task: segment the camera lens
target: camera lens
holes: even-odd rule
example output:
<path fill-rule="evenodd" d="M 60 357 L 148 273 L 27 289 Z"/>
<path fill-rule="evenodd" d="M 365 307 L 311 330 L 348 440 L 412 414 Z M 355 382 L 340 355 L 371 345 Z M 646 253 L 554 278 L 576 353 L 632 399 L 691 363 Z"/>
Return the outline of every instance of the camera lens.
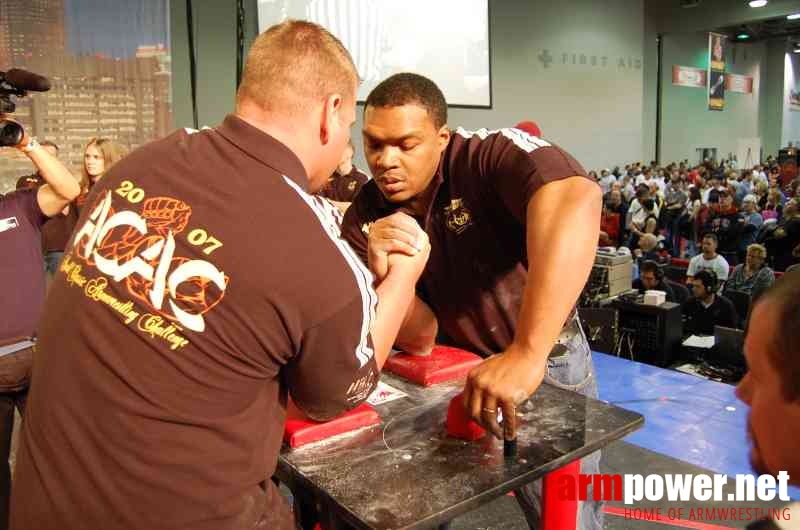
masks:
<path fill-rule="evenodd" d="M 8 120 L 0 120 L 0 146 L 6 147 L 18 145 L 22 140 L 24 135 L 23 127 L 18 123 Z"/>

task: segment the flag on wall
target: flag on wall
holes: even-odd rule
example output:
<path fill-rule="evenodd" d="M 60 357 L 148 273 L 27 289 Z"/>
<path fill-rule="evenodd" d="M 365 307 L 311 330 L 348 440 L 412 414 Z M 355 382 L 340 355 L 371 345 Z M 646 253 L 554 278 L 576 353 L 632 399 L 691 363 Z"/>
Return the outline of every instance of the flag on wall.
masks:
<path fill-rule="evenodd" d="M 720 34 L 713 33 L 709 33 L 709 43 L 708 48 L 709 62 L 707 79 L 708 95 L 708 102 L 709 110 L 723 110 L 725 101 L 725 71 L 724 52 L 725 36 Z"/>
<path fill-rule="evenodd" d="M 707 73 L 705 69 L 679 65 L 673 65 L 672 78 L 672 84 L 676 86 L 692 87 L 699 88 L 707 87 Z"/>
<path fill-rule="evenodd" d="M 726 74 L 725 79 L 725 90 L 728 92 L 734 92 L 746 94 L 752 94 L 753 90 L 753 76 L 748 76 L 733 74 Z"/>

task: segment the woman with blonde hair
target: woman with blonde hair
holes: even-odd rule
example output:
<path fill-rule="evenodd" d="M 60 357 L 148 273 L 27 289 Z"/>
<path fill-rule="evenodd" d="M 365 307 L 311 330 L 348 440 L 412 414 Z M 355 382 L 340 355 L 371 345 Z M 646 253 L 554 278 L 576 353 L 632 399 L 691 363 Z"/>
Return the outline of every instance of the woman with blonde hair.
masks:
<path fill-rule="evenodd" d="M 93 186 L 113 165 L 124 157 L 127 153 L 127 149 L 121 145 L 109 139 L 95 137 L 90 140 L 85 148 L 83 165 L 80 184 L 82 192 L 76 201 L 77 208 L 80 209 L 86 201 L 86 197 Z"/>

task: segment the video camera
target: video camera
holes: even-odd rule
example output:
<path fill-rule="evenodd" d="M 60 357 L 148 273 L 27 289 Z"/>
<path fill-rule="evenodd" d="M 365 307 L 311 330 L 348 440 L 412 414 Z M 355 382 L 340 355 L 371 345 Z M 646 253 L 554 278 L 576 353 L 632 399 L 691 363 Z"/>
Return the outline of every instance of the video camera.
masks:
<path fill-rule="evenodd" d="M 16 105 L 13 97 L 25 97 L 29 91 L 45 92 L 51 89 L 51 83 L 47 78 L 21 69 L 12 68 L 5 72 L 0 71 L 0 118 L 15 111 Z M 14 146 L 19 144 L 25 135 L 22 125 L 12 120 L 0 119 L 0 147 Z"/>

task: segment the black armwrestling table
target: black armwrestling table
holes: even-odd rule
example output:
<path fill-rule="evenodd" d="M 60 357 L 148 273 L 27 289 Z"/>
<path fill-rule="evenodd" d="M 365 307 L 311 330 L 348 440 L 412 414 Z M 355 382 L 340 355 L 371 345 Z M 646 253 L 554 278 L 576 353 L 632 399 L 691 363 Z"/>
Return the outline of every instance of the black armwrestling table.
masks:
<path fill-rule="evenodd" d="M 424 388 L 384 372 L 380 380 L 409 395 L 375 407 L 381 417 L 380 425 L 291 450 L 284 444 L 275 476 L 294 493 L 296 510 L 304 505 L 314 507 L 312 518 L 321 518 L 324 529 L 414 529 L 444 527 L 454 518 L 534 481 L 623 437 L 641 427 L 645 419 L 639 414 L 546 384 L 517 410 L 518 451 L 515 459 L 503 457 L 503 443 L 489 434 L 473 443 L 447 437 L 445 423 L 449 400 L 462 390 L 464 381 L 457 381 Z M 312 529 L 315 521 L 303 518 L 302 527 Z"/>

